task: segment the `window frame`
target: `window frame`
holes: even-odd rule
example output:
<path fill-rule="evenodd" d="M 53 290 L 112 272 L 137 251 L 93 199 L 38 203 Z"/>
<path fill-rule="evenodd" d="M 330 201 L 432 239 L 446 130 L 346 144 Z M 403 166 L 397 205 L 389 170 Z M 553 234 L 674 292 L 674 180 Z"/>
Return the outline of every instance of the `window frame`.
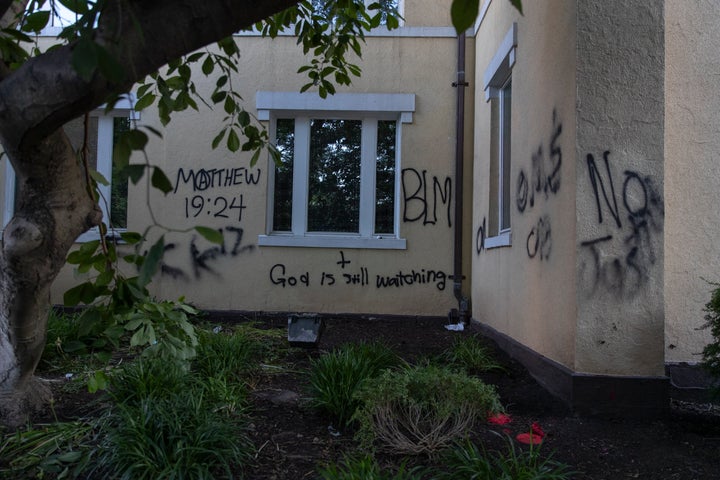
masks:
<path fill-rule="evenodd" d="M 295 145 L 294 152 L 291 232 L 273 231 L 274 185 L 275 170 L 272 159 L 268 160 L 268 178 L 266 232 L 258 236 L 258 245 L 264 246 L 387 249 L 406 249 L 406 240 L 400 236 L 400 176 L 402 123 L 412 123 L 412 114 L 415 109 L 415 94 L 338 93 L 324 100 L 314 93 L 280 92 L 258 92 L 255 97 L 259 120 L 269 121 L 271 142 L 275 142 L 276 123 L 278 119 L 294 119 L 294 137 Z M 309 176 L 309 157 L 310 119 L 362 120 L 362 139 L 359 231 L 355 233 L 309 232 L 307 226 L 307 208 Z M 380 120 L 396 120 L 394 203 L 394 234 L 374 234 L 376 197 L 377 125 Z"/>
<path fill-rule="evenodd" d="M 132 94 L 118 100 L 113 110 L 107 111 L 103 105 L 89 112 L 90 117 L 96 117 L 98 121 L 96 171 L 108 180 L 109 184 L 105 185 L 98 184 L 98 190 L 101 196 L 99 203 L 103 216 L 102 222 L 106 225 L 109 236 L 118 236 L 127 229 L 110 228 L 109 203 L 111 198 L 112 166 L 114 119 L 118 117 L 127 117 L 134 121 L 140 119 L 140 114 L 134 111 L 135 98 Z M 16 183 L 15 173 L 10 162 L 6 160 L 5 165 L 5 186 L 3 218 L 3 230 L 14 214 Z M 99 239 L 99 227 L 94 227 L 79 236 L 76 240 L 77 244 Z"/>
<path fill-rule="evenodd" d="M 513 23 L 485 70 L 483 80 L 486 102 L 497 101 L 498 105 L 497 116 L 491 120 L 491 124 L 496 120 L 496 125 L 490 126 L 493 134 L 496 126 L 498 132 L 495 140 L 497 146 L 495 154 L 491 158 L 491 172 L 495 166 L 496 175 L 490 177 L 492 182 L 490 190 L 491 198 L 495 193 L 496 197 L 490 199 L 490 216 L 492 220 L 489 236 L 484 241 L 485 248 L 492 248 L 508 246 L 512 245 L 511 224 L 511 200 L 506 201 L 505 196 L 511 173 L 511 152 L 508 152 L 511 137 L 512 107 L 507 111 L 505 103 L 508 87 L 512 85 L 512 71 L 515 64 L 517 44 L 517 23 Z M 508 225 L 504 224 L 505 213 L 508 218 Z M 510 93 L 510 104 L 512 97 Z"/>

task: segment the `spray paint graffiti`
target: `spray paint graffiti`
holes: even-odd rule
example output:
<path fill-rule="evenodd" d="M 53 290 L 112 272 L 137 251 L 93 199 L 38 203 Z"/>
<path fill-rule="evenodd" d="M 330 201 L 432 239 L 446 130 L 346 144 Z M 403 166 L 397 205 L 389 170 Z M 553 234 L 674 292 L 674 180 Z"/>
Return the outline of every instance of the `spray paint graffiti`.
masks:
<path fill-rule="evenodd" d="M 422 220 L 423 225 L 435 225 L 438 220 L 438 204 L 445 207 L 448 227 L 452 227 L 451 218 L 451 204 L 452 182 L 449 176 L 442 180 L 435 176 L 432 177 L 432 184 L 428 182 L 426 169 L 420 172 L 412 168 L 404 168 L 401 175 L 404 205 L 403 222 L 414 222 Z"/>
<path fill-rule="evenodd" d="M 551 195 L 557 194 L 561 186 L 562 151 L 560 144 L 560 139 L 562 132 L 562 124 L 559 120 L 557 111 L 553 110 L 551 131 L 546 150 L 541 143 L 532 155 L 529 174 L 521 167 L 517 178 L 516 197 L 516 206 L 521 215 L 531 210 L 543 200 L 547 201 Z M 552 231 L 551 220 L 549 214 L 542 214 L 531 229 L 526 238 L 526 249 L 529 259 L 537 258 L 542 261 L 549 259 L 552 248 Z"/>
<path fill-rule="evenodd" d="M 552 133 L 549 140 L 549 153 L 547 157 L 541 144 L 532 155 L 531 161 L 530 176 L 521 168 L 518 176 L 516 192 L 516 204 L 519 212 L 524 213 L 527 207 L 533 208 L 535 204 L 535 194 L 544 194 L 544 199 L 548 199 L 550 194 L 555 194 L 559 191 L 561 184 L 562 151 L 559 142 L 562 131 L 562 125 L 558 119 L 557 111 L 554 109 L 552 117 Z"/>
<path fill-rule="evenodd" d="M 207 273 L 215 276 L 219 276 L 213 265 L 214 263 L 224 259 L 237 257 L 247 253 L 252 252 L 255 248 L 255 244 L 244 244 L 243 239 L 244 231 L 241 227 L 228 226 L 218 230 L 223 234 L 224 242 L 220 245 L 215 245 L 202 249 L 198 245 L 199 239 L 195 236 L 192 237 L 189 247 L 190 264 L 195 279 L 200 279 L 203 273 Z M 176 279 L 184 279 L 186 280 L 190 278 L 186 271 L 181 268 L 171 265 L 163 261 L 161 268 L 162 274 L 170 276 Z M 173 242 L 165 246 L 165 253 L 177 249 L 178 245 Z M 230 241 L 226 241 L 229 237 Z"/>
<path fill-rule="evenodd" d="M 650 277 L 650 271 L 657 261 L 658 255 L 655 237 L 662 235 L 664 219 L 664 203 L 661 195 L 652 178 L 632 170 L 623 170 L 622 190 L 619 190 L 623 202 L 619 203 L 611 166 L 609 151 L 604 151 L 602 163 L 604 169 L 598 167 L 594 155 L 588 154 L 586 160 L 589 178 L 593 193 L 597 212 L 597 224 L 607 226 L 604 235 L 580 242 L 581 260 L 581 276 L 594 294 L 600 288 L 619 295 L 636 296 Z M 609 223 L 604 221 L 609 218 L 613 219 Z"/>
<path fill-rule="evenodd" d="M 485 248 L 486 231 L 487 231 L 486 217 L 484 217 L 481 224 L 480 224 L 476 233 L 475 246 L 477 255 L 480 255 Z"/>
<path fill-rule="evenodd" d="M 285 264 L 279 263 L 272 266 L 269 272 L 269 278 L 272 284 L 283 288 L 290 287 L 312 287 L 314 278 L 319 278 L 319 285 L 323 287 L 329 287 L 342 285 L 360 288 L 370 288 L 374 285 L 375 289 L 395 288 L 430 285 L 441 291 L 445 290 L 449 275 L 441 270 L 425 268 L 413 268 L 390 273 L 374 273 L 374 282 L 371 282 L 371 273 L 368 267 L 363 266 L 357 267 L 353 265 L 354 262 L 346 258 L 344 251 L 339 251 L 340 259 L 336 264 L 340 266 L 340 271 L 326 270 L 317 275 L 306 270 L 299 273 L 291 273 Z"/>
<path fill-rule="evenodd" d="M 552 247 L 552 232 L 550 220 L 548 215 L 542 215 L 539 219 L 536 225 L 531 230 L 527 238 L 526 245 L 527 253 L 530 258 L 538 257 L 541 260 L 547 260 L 549 259 Z"/>

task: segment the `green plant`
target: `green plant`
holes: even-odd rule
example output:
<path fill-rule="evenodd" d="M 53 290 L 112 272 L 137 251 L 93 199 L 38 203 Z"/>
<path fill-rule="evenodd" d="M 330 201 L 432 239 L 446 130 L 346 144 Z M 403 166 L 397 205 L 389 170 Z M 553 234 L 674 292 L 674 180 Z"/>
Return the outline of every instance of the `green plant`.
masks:
<path fill-rule="evenodd" d="M 395 473 L 391 473 L 383 470 L 372 456 L 367 455 L 362 457 L 345 457 L 341 464 L 330 464 L 320 468 L 318 470 L 322 480 L 418 480 L 422 479 L 419 468 L 415 468 L 407 470 L 404 461 L 400 466 Z"/>
<path fill-rule="evenodd" d="M 76 478 L 89 463 L 93 457 L 99 421 L 76 421 L 72 422 L 61 422 L 45 425 L 37 425 L 28 429 L 4 434 L 0 444 L 0 477 L 8 479 L 44 478 Z"/>
<path fill-rule="evenodd" d="M 261 350 L 261 344 L 242 331 L 237 331 L 227 334 L 221 331 L 217 333 L 205 331 L 200 331 L 196 357 L 193 363 L 193 368 L 199 375 L 207 377 L 225 378 L 237 380 L 257 368 L 259 354 Z"/>
<path fill-rule="evenodd" d="M 440 359 L 450 365 L 462 368 L 467 371 L 473 373 L 485 372 L 495 370 L 502 370 L 503 368 L 493 357 L 488 347 L 476 336 L 457 338 L 451 348 L 445 351 Z"/>
<path fill-rule="evenodd" d="M 117 404 L 109 418 L 103 432 L 105 436 L 97 465 L 97 473 L 111 473 L 125 479 L 169 479 L 190 478 L 194 479 L 233 478 L 232 468 L 243 464 L 250 456 L 252 446 L 244 433 L 240 422 L 215 409 L 208 403 L 203 395 L 192 389 L 168 395 L 162 398 L 144 398 L 137 404 Z"/>
<path fill-rule="evenodd" d="M 361 382 L 377 375 L 383 370 L 400 364 L 400 359 L 389 347 L 380 343 L 363 343 L 347 344 L 332 352 L 324 354 L 311 362 L 309 376 L 311 404 L 316 408 L 330 416 L 339 428 L 345 428 L 352 422 L 352 418 L 361 401 L 353 396 Z"/>
<path fill-rule="evenodd" d="M 150 398 L 163 398 L 187 390 L 192 382 L 191 376 L 178 364 L 165 362 L 159 359 L 149 358 L 151 359 L 140 358 L 113 371 L 109 380 L 109 393 L 114 402 L 129 405 L 137 405 L 143 400 Z"/>
<path fill-rule="evenodd" d="M 399 370 L 388 370 L 376 378 L 366 380 L 358 390 L 355 399 L 362 403 L 355 416 L 361 425 L 357 437 L 363 446 L 370 448 L 376 445 L 394 452 L 410 454 L 428 453 L 433 454 L 453 441 L 466 434 L 478 418 L 484 418 L 487 413 L 501 410 L 499 399 L 493 387 L 464 373 L 431 365 L 411 367 Z"/>
<path fill-rule="evenodd" d="M 540 447 L 531 445 L 528 449 L 518 448 L 510 438 L 506 437 L 507 450 L 503 452 L 496 451 L 487 452 L 484 447 L 478 449 L 476 445 L 469 441 L 458 443 L 446 451 L 443 457 L 443 468 L 432 472 L 431 477 L 436 480 L 452 480 L 460 478 L 478 480 L 564 480 L 572 478 L 575 472 L 571 471 L 569 466 L 554 460 L 551 455 L 546 457 L 540 456 Z"/>
<path fill-rule="evenodd" d="M 704 317 L 706 322 L 701 328 L 705 329 L 709 328 L 713 339 L 710 343 L 705 346 L 702 353 L 702 365 L 709 373 L 713 377 L 717 380 L 720 380 L 720 283 L 710 283 L 715 287 L 712 292 L 710 301 L 706 304 L 704 309 L 705 315 Z M 713 386 L 713 392 L 716 396 L 720 396 L 720 385 Z"/>

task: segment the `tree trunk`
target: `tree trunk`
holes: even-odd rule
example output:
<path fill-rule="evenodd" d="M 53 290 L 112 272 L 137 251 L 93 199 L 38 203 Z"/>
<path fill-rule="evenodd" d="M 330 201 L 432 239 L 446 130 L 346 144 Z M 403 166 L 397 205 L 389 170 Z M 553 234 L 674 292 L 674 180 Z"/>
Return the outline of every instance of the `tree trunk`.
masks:
<path fill-rule="evenodd" d="M 101 221 L 101 213 L 88 195 L 83 174 L 70 143 L 61 129 L 64 124 L 105 102 L 111 94 L 129 91 L 133 84 L 172 60 L 251 25 L 291 6 L 300 0 L 123 0 L 108 0 L 94 33 L 94 40 L 105 47 L 126 73 L 125 78 L 120 84 L 110 82 L 97 73 L 90 79 L 82 78 L 72 66 L 73 45 L 65 45 L 31 59 L 13 71 L 0 59 L 0 140 L 16 172 L 19 194 L 14 217 L 4 229 L 0 254 L 0 423 L 19 425 L 34 406 L 43 404 L 43 396 L 48 392 L 32 377 L 45 344 L 47 316 L 50 305 L 50 286 L 64 264 L 68 252 L 79 235 Z M 4 14 L 11 2 L 0 0 L 0 13 Z"/>
<path fill-rule="evenodd" d="M 50 306 L 50 286 L 65 262 L 67 253 L 79 234 L 100 223 L 101 213 L 86 189 L 84 174 L 69 140 L 62 130 L 58 130 L 36 145 L 23 151 L 7 152 L 15 168 L 19 193 L 14 216 L 4 230 L 0 255 L 0 417 L 6 425 L 21 425 L 31 411 L 46 404 L 50 391 L 32 376 L 45 347 L 47 319 Z"/>

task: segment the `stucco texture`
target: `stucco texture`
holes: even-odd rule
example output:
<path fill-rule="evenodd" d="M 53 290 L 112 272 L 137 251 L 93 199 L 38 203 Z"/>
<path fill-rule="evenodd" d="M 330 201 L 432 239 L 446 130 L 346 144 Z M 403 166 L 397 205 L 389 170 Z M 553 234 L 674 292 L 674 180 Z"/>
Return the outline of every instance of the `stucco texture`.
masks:
<path fill-rule="evenodd" d="M 704 345 L 712 339 L 708 330 L 697 330 L 703 322 L 703 306 L 710 298 L 711 285 L 706 282 L 720 282 L 720 243 L 717 236 L 720 231 L 720 217 L 717 210 L 720 203 L 720 190 L 717 183 L 720 178 L 720 164 L 717 154 L 720 150 L 720 62 L 717 53 L 720 49 L 720 37 L 717 33 L 717 20 L 720 16 L 720 3 L 713 1 L 688 1 L 674 0 L 666 2 L 665 103 L 666 125 L 665 148 L 665 186 L 667 209 L 665 223 L 665 308 L 666 316 L 665 349 L 667 362 L 698 362 Z"/>

